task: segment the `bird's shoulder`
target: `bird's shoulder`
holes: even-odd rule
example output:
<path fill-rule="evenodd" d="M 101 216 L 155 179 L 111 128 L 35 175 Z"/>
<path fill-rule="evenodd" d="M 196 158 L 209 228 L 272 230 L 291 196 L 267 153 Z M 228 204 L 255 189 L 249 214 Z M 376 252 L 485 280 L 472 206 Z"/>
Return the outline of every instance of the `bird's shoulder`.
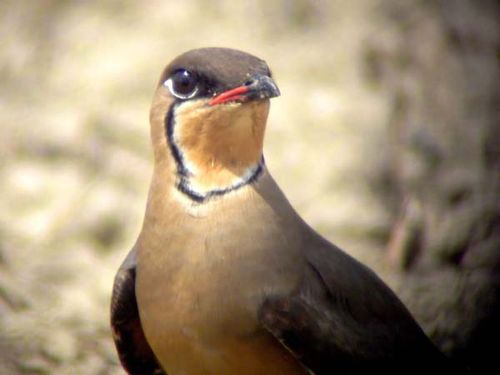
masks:
<path fill-rule="evenodd" d="M 144 335 L 137 304 L 135 288 L 136 272 L 136 245 L 130 251 L 121 265 L 115 276 L 113 287 L 111 303 L 111 324 L 115 345 L 122 365 L 129 374 L 145 374 L 166 375 L 159 365 L 155 356 Z"/>

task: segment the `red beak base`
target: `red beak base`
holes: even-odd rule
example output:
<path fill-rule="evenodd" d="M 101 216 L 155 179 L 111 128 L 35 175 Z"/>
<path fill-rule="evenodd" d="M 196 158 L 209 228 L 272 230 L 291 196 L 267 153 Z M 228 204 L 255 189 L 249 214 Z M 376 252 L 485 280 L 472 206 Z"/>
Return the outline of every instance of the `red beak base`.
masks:
<path fill-rule="evenodd" d="M 244 94 L 248 93 L 249 89 L 248 86 L 241 86 L 224 92 L 216 96 L 210 100 L 208 104 L 211 106 L 228 102 L 232 101 L 236 101 L 240 100 L 244 98 Z"/>

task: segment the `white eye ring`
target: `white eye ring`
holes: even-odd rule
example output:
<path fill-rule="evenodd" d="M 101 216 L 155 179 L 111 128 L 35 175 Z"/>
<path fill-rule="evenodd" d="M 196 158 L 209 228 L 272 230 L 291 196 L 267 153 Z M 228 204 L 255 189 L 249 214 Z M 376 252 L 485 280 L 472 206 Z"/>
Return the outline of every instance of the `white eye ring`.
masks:
<path fill-rule="evenodd" d="M 183 99 L 189 99 L 195 96 L 198 92 L 198 86 L 196 86 L 194 90 L 191 92 L 187 94 L 183 94 L 176 92 L 173 86 L 173 76 L 166 80 L 163 84 L 163 85 L 167 87 L 171 94 L 178 98 Z"/>

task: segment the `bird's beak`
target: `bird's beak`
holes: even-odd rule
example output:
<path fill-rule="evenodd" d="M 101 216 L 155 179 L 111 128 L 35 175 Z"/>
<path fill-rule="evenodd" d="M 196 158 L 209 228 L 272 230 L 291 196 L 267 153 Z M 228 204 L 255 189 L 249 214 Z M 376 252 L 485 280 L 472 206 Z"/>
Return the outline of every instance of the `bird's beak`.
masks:
<path fill-rule="evenodd" d="M 260 75 L 250 78 L 244 85 L 228 90 L 217 95 L 209 101 L 209 105 L 213 106 L 214 105 L 230 102 L 245 102 L 253 100 L 260 100 L 279 96 L 280 92 L 274 80 L 268 76 L 264 75 Z"/>

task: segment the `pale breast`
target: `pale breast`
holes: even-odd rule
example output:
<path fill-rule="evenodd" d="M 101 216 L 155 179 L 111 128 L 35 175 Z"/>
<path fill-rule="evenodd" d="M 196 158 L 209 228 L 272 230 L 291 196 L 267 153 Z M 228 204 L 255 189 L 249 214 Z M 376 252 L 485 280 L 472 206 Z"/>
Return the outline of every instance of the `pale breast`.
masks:
<path fill-rule="evenodd" d="M 244 205 L 233 206 L 225 199 L 223 205 L 207 215 L 187 215 L 173 223 L 163 231 L 142 236 L 149 240 L 139 248 L 137 274 L 137 295 L 141 319 L 146 336 L 155 353 L 170 375 L 183 374 L 305 374 L 304 370 L 287 349 L 260 327 L 257 319 L 258 309 L 266 296 L 291 293 L 300 281 L 304 266 L 299 250 L 300 240 L 296 231 L 282 228 L 286 223 L 276 216 L 275 210 L 261 201 L 246 199 Z"/>

